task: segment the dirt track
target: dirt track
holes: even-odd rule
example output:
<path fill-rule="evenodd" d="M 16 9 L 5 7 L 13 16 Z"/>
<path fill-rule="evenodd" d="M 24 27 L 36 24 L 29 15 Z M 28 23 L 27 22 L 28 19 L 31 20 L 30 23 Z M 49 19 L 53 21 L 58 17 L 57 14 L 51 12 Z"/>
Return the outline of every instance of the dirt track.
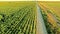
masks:
<path fill-rule="evenodd" d="M 43 20 L 41 12 L 39 7 L 37 7 L 38 11 L 37 12 L 37 34 L 47 34 L 46 28 Z"/>

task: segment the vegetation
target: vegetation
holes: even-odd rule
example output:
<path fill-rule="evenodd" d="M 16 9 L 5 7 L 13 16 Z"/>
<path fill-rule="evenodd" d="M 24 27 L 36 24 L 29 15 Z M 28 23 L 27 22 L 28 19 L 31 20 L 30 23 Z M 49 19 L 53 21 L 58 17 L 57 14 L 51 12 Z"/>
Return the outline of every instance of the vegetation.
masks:
<path fill-rule="evenodd" d="M 51 23 L 48 19 L 48 12 L 51 13 L 51 12 L 47 11 L 47 14 L 44 10 L 40 11 L 42 12 L 42 15 L 45 23 L 46 29 L 48 33 L 49 34 L 56 34 L 57 32 L 57 28 L 55 26 L 54 28 L 52 23 L 51 25 Z"/>
<path fill-rule="evenodd" d="M 5 11 L 4 12 L 0 12 L 0 34 L 36 34 L 36 21 L 35 21 L 36 20 L 36 16 L 35 13 L 36 11 L 35 11 L 35 5 L 32 6 L 30 5 L 22 6 L 22 7 L 20 6 L 19 8 L 16 7 L 17 9 L 15 9 L 14 10 L 12 8 L 9 8 L 10 11 L 9 12 L 6 10 L 6 13 L 4 13 Z M 12 11 L 10 12 L 10 11 Z M 34 7 L 33 7 L 34 6 Z M 21 8 L 20 7 L 21 7 Z M 11 9 L 11 10 L 10 9 Z M 8 12 L 8 13 L 7 12 Z"/>

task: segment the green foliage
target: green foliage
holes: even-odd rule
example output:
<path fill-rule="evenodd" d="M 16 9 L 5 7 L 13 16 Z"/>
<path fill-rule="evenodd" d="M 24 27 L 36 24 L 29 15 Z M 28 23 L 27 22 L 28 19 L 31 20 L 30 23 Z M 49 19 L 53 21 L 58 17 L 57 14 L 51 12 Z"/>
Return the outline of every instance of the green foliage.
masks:
<path fill-rule="evenodd" d="M 52 26 L 51 22 L 50 24 L 49 22 L 47 18 L 48 18 L 46 13 L 44 12 L 46 11 L 42 11 L 41 10 L 44 21 L 46 28 L 46 29 L 48 33 L 49 34 L 55 34 L 56 31 L 50 27 L 52 27 Z M 50 12 L 50 11 L 49 10 L 49 12 Z"/>
<path fill-rule="evenodd" d="M 0 23 L 1 23 L 1 26 L 0 26 L 0 32 L 1 32 L 0 34 L 36 34 L 35 31 L 36 28 L 35 28 L 35 22 L 34 22 L 34 19 L 35 19 L 35 11 L 33 9 L 35 8 L 31 6 L 27 6 L 27 7 L 26 6 L 18 10 L 15 11 L 14 13 L 11 13 L 10 15 L 6 15 L 3 17 L 3 20 L 1 20 L 2 19 L 2 15 L 0 15 L 0 20 L 1 20 Z M 2 23 L 1 22 L 2 22 Z"/>
<path fill-rule="evenodd" d="M 0 14 L 0 20 L 3 18 Z"/>

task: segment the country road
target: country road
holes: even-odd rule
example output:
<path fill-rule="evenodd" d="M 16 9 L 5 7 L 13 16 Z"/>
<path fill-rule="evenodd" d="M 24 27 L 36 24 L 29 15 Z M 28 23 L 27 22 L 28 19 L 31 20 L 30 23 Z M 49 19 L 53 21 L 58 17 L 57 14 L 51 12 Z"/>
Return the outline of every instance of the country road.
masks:
<path fill-rule="evenodd" d="M 44 22 L 43 17 L 42 19 L 42 15 L 39 7 L 37 5 L 37 34 L 47 34 L 46 28 Z"/>

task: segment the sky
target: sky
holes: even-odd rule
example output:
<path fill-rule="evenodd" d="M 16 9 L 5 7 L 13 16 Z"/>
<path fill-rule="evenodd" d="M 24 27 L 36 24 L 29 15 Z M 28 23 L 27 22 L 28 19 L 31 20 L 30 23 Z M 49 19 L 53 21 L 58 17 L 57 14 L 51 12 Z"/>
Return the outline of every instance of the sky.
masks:
<path fill-rule="evenodd" d="M 60 1 L 60 0 L 0 0 L 1 1 Z"/>

